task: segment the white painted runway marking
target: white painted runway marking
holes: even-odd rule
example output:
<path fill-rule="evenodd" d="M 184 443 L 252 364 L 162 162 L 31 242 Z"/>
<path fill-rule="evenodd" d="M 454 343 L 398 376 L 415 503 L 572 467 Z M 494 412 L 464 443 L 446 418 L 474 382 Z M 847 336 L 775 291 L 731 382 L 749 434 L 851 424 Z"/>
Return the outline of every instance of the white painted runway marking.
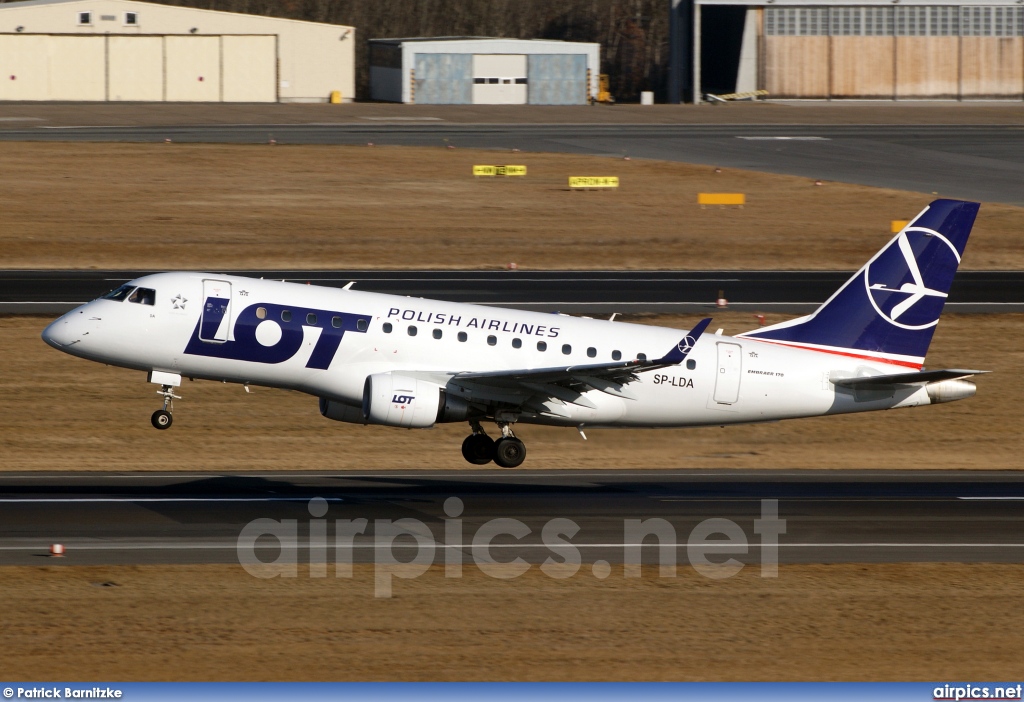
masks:
<path fill-rule="evenodd" d="M 957 500 L 974 501 L 1024 501 L 1024 496 L 968 496 L 964 497 L 958 497 Z"/>
<path fill-rule="evenodd" d="M 247 503 L 276 502 L 305 502 L 318 497 L 329 502 L 341 502 L 344 498 L 330 497 L 322 497 L 314 495 L 305 497 L 214 498 L 148 498 L 144 497 L 134 498 L 34 498 L 0 499 L 1 504 L 65 504 L 88 503 L 224 503 L 243 502 Z"/>
<path fill-rule="evenodd" d="M 831 140 L 830 138 L 817 136 L 737 136 L 738 139 L 756 141 L 778 140 L 785 141 L 826 141 Z"/>
<path fill-rule="evenodd" d="M 902 549 L 925 548 L 956 548 L 979 549 L 1004 548 L 1024 548 L 1024 543 L 896 543 L 875 542 L 871 543 L 778 543 L 777 548 L 885 548 Z M 191 543 L 178 544 L 112 543 L 76 543 L 72 541 L 64 541 L 65 547 L 70 550 L 102 551 L 133 550 L 234 550 L 237 546 L 237 542 Z M 614 543 L 582 544 L 573 544 L 579 549 L 598 548 L 644 548 L 648 549 L 665 547 L 680 548 L 689 547 L 686 543 L 659 544 L 655 543 Z M 50 542 L 34 545 L 0 545 L 0 551 L 24 551 L 47 550 Z M 550 549 L 546 544 L 490 544 L 487 549 L 494 550 L 525 548 L 532 549 Z M 296 548 L 331 548 L 336 545 L 332 542 L 300 542 Z M 436 543 L 435 549 L 473 549 L 473 544 L 448 544 Z M 354 543 L 351 548 L 368 550 L 378 548 L 375 543 Z M 408 549 L 419 548 L 415 544 L 393 544 L 391 548 Z M 696 548 L 719 548 L 719 544 L 710 543 Z M 749 543 L 748 548 L 752 550 L 759 548 L 760 543 Z M 270 546 L 266 548 L 279 548 Z"/>

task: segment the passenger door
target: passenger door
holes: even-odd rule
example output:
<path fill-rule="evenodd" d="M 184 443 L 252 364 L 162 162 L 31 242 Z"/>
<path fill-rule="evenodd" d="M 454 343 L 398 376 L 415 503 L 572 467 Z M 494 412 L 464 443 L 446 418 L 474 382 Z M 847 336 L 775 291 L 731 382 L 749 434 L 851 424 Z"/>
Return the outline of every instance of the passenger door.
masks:
<path fill-rule="evenodd" d="M 203 283 L 204 293 L 204 299 L 199 337 L 201 341 L 212 343 L 223 343 L 229 340 L 231 309 L 231 284 L 226 281 L 210 279 L 204 279 Z"/>
<path fill-rule="evenodd" d="M 720 404 L 735 404 L 738 400 L 740 387 L 742 358 L 742 348 L 739 344 L 720 342 L 717 345 L 717 370 L 714 396 L 714 400 Z"/>

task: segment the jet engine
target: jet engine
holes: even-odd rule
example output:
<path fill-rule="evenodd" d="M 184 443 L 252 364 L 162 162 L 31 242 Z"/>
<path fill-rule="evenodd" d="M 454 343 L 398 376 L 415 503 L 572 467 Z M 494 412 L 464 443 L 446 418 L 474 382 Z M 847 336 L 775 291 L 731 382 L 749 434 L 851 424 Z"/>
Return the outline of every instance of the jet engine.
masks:
<path fill-rule="evenodd" d="M 361 408 L 335 401 L 329 400 L 324 398 L 320 398 L 319 405 L 321 415 L 332 420 L 350 423 L 367 424 L 368 422 L 364 416 Z"/>
<path fill-rule="evenodd" d="M 975 395 L 977 389 L 975 384 L 969 381 L 961 379 L 953 379 L 930 383 L 925 386 L 928 396 L 932 404 L 944 403 L 968 398 Z"/>
<path fill-rule="evenodd" d="M 467 420 L 471 413 L 471 406 L 464 400 L 450 395 L 440 386 L 432 382 L 388 372 L 370 375 L 365 379 L 362 412 L 367 423 L 414 428 L 427 428 L 439 422 L 451 422 Z"/>

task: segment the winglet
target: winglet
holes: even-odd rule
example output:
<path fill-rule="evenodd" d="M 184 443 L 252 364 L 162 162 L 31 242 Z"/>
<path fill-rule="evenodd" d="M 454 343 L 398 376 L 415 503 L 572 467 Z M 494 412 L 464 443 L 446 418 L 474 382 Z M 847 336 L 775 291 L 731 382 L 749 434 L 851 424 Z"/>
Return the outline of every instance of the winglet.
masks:
<path fill-rule="evenodd" d="M 684 360 L 699 338 L 712 321 L 712 318 L 705 318 L 698 323 L 689 333 L 680 340 L 676 347 L 672 349 L 664 356 L 655 363 L 662 363 L 668 365 L 675 365 L 680 363 Z"/>

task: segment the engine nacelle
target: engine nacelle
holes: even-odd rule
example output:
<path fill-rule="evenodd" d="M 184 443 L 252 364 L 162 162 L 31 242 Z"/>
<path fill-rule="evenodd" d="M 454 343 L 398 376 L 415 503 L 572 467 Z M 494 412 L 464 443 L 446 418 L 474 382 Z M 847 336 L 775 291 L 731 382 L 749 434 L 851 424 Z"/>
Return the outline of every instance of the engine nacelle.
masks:
<path fill-rule="evenodd" d="M 925 388 L 932 404 L 948 402 L 969 398 L 976 394 L 976 388 L 975 384 L 969 381 L 961 379 L 952 379 L 927 384 Z"/>
<path fill-rule="evenodd" d="M 320 398 L 319 405 L 321 415 L 332 420 L 351 423 L 366 424 L 369 423 L 364 416 L 361 408 L 335 401 L 328 400 L 324 398 Z"/>
<path fill-rule="evenodd" d="M 392 373 L 381 373 L 368 376 L 364 385 L 362 412 L 368 423 L 415 428 L 427 428 L 439 422 L 463 421 L 469 417 L 471 410 L 470 405 L 460 398 L 451 396 L 440 386 L 432 382 Z"/>

